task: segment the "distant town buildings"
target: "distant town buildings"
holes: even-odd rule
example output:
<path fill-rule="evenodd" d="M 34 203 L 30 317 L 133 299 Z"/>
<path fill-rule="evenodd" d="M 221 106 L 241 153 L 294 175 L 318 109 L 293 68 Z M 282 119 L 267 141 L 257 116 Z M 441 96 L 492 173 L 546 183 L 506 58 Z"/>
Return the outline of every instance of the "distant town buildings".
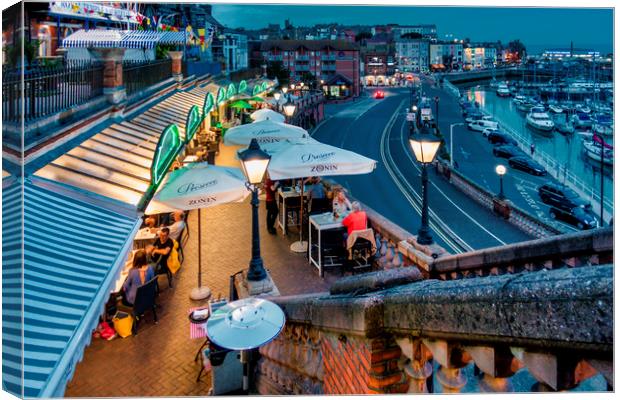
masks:
<path fill-rule="evenodd" d="M 496 65 L 497 59 L 497 49 L 493 47 L 469 47 L 464 49 L 464 55 L 463 60 L 465 69 L 469 69 L 490 68 Z"/>
<path fill-rule="evenodd" d="M 406 39 L 401 37 L 395 41 L 396 49 L 396 56 L 400 70 L 406 72 L 427 72 L 429 69 L 429 53 L 430 43 L 428 39 Z"/>
<path fill-rule="evenodd" d="M 542 53 L 542 57 L 552 59 L 559 60 L 572 58 L 583 59 L 591 59 L 595 57 L 598 58 L 602 55 L 597 51 L 592 50 L 590 49 L 562 48 L 560 49 L 547 49 Z"/>
<path fill-rule="evenodd" d="M 392 27 L 392 33 L 394 34 L 394 38 L 396 39 L 408 33 L 415 33 L 419 34 L 423 37 L 437 39 L 437 30 L 435 24 L 426 24 L 424 25 L 398 26 Z"/>
<path fill-rule="evenodd" d="M 358 96 L 360 91 L 360 50 L 358 44 L 342 40 L 271 40 L 261 42 L 262 56 L 266 62 L 281 62 L 284 68 L 289 71 L 291 82 L 296 83 L 304 81 L 305 84 L 315 83 L 317 87 L 321 85 L 330 97 L 341 97 Z M 311 79 L 315 82 L 307 82 Z"/>
<path fill-rule="evenodd" d="M 438 70 L 446 70 L 444 69 L 452 70 L 459 69 L 463 63 L 463 44 L 459 42 L 436 42 L 434 43 L 430 43 L 429 48 L 430 57 L 429 62 L 431 66 L 431 69 Z"/>

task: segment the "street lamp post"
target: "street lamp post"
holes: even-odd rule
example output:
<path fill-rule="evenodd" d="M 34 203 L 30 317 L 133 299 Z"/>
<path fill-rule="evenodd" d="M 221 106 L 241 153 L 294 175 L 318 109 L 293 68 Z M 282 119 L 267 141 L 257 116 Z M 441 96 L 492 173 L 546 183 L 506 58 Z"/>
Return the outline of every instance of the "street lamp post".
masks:
<path fill-rule="evenodd" d="M 416 105 L 413 105 L 411 108 L 412 114 L 413 112 L 414 120 L 412 121 L 410 121 L 410 135 L 412 135 L 414 130 L 414 124 L 415 124 L 417 128 L 417 113 L 418 109 Z"/>
<path fill-rule="evenodd" d="M 243 172 L 247 180 L 246 186 L 252 193 L 252 198 L 251 202 L 252 208 L 252 255 L 247 276 L 248 281 L 260 281 L 267 277 L 260 251 L 260 242 L 258 212 L 259 203 L 258 196 L 258 185 L 262 182 L 271 157 L 268 154 L 261 150 L 256 139 L 252 139 L 251 143 L 247 149 L 239 153 L 239 157 L 242 166 Z"/>
<path fill-rule="evenodd" d="M 450 125 L 450 165 L 452 169 L 454 167 L 453 148 L 453 128 L 456 126 L 463 126 L 466 124 L 462 123 L 454 123 Z"/>
<path fill-rule="evenodd" d="M 291 124 L 291 119 L 292 117 L 295 113 L 296 109 L 296 105 L 290 101 L 290 98 L 284 105 L 283 107 L 285 115 L 287 118 L 287 123 Z"/>
<path fill-rule="evenodd" d="M 438 128 L 439 126 L 439 103 L 440 99 L 439 96 L 435 96 L 434 100 L 435 102 L 435 123 Z"/>
<path fill-rule="evenodd" d="M 422 179 L 423 199 L 421 221 L 421 226 L 418 232 L 417 243 L 424 245 L 428 245 L 433 244 L 433 240 L 430 229 L 428 219 L 428 180 L 427 165 L 433 161 L 441 143 L 436 136 L 428 133 L 428 129 L 426 132 L 410 136 L 409 141 L 411 147 L 418 162 L 422 163 Z"/>
<path fill-rule="evenodd" d="M 280 103 L 281 93 L 279 92 L 275 92 L 273 95 L 274 98 L 276 102 L 277 111 L 279 112 L 280 110 Z"/>
<path fill-rule="evenodd" d="M 505 199 L 503 188 L 503 177 L 507 171 L 505 166 L 501 164 L 500 164 L 496 166 L 495 170 L 498 175 L 499 175 L 500 181 L 500 189 L 498 197 L 498 199 L 503 200 Z"/>

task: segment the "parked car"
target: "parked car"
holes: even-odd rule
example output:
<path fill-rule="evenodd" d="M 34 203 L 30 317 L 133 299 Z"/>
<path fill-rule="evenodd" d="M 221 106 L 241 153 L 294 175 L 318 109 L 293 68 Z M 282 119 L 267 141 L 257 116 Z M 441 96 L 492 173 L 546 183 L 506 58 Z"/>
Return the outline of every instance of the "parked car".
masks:
<path fill-rule="evenodd" d="M 376 90 L 378 91 L 375 91 L 374 96 L 375 99 L 383 99 L 384 97 L 384 92 L 380 90 Z"/>
<path fill-rule="evenodd" d="M 592 209 L 591 203 L 583 199 L 574 191 L 568 187 L 549 182 L 540 186 L 538 189 L 538 193 L 540 198 L 543 203 L 556 207 L 568 208 L 581 207 L 588 210 Z"/>
<path fill-rule="evenodd" d="M 505 158 L 509 159 L 516 156 L 521 156 L 525 154 L 518 148 L 514 145 L 510 144 L 504 145 L 498 145 L 493 148 L 493 155 L 497 157 Z"/>
<path fill-rule="evenodd" d="M 499 127 L 498 122 L 491 120 L 485 119 L 481 119 L 479 120 L 473 121 L 468 124 L 468 128 L 471 130 L 483 132 L 486 129 L 496 129 Z"/>
<path fill-rule="evenodd" d="M 518 169 L 531 174 L 536 175 L 543 176 L 547 174 L 546 170 L 539 164 L 529 158 L 525 156 L 516 156 L 509 159 L 509 166 L 513 168 Z"/>
<path fill-rule="evenodd" d="M 516 146 L 518 145 L 518 144 L 515 139 L 514 139 L 507 134 L 499 131 L 493 131 L 489 132 L 487 137 L 488 141 L 492 143 L 493 144 L 512 144 Z"/>
<path fill-rule="evenodd" d="M 581 207 L 565 208 L 555 207 L 551 207 L 549 211 L 549 215 L 551 218 L 563 221 L 576 227 L 581 230 L 593 229 L 598 226 L 598 222 L 592 212 Z"/>

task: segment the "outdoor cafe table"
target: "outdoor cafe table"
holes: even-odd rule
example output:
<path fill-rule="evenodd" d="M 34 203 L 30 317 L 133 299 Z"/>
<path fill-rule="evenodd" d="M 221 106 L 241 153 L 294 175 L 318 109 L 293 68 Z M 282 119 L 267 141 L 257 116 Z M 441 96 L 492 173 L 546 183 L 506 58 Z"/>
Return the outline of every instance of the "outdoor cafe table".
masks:
<path fill-rule="evenodd" d="M 332 211 L 325 213 L 312 215 L 309 217 L 308 256 L 309 262 L 318 268 L 320 277 L 323 277 L 322 245 L 321 235 L 322 231 L 343 228 L 342 220 L 344 219 L 344 216 L 339 216 L 339 218 L 334 218 Z M 317 232 L 316 242 L 318 247 L 317 258 L 316 260 L 312 254 L 312 245 L 313 241 L 312 230 L 313 226 Z"/>
<path fill-rule="evenodd" d="M 286 201 L 292 199 L 301 197 L 301 193 L 293 189 L 286 189 L 278 188 L 278 205 L 279 209 L 278 224 L 282 229 L 284 235 L 286 235 L 288 223 L 287 222 L 287 211 Z M 308 193 L 304 190 L 304 198 L 307 198 Z M 297 210 L 300 206 L 296 206 Z M 304 187 L 307 188 L 308 186 Z"/>
<path fill-rule="evenodd" d="M 146 247 L 146 245 L 152 243 L 157 236 L 157 233 L 151 233 L 150 228 L 143 228 L 139 230 L 134 238 L 134 249 L 142 249 Z"/>

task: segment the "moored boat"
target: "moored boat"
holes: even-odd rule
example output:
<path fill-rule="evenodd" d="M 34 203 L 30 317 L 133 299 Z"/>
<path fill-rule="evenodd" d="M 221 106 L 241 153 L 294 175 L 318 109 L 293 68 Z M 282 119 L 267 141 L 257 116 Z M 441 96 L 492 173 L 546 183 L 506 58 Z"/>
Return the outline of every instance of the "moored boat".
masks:
<path fill-rule="evenodd" d="M 595 143 L 594 141 L 590 142 L 584 141 L 583 146 L 584 151 L 589 158 L 594 160 L 601 163 L 601 144 Z M 603 163 L 607 165 L 613 165 L 613 150 L 605 148 L 603 152 Z"/>
<path fill-rule="evenodd" d="M 537 106 L 532 108 L 526 117 L 526 123 L 531 127 L 535 129 L 540 131 L 547 132 L 552 131 L 555 125 L 553 121 L 550 117 L 548 113 L 546 113 L 543 107 Z"/>
<path fill-rule="evenodd" d="M 511 94 L 509 89 L 507 85 L 505 84 L 499 84 L 496 91 L 496 94 L 501 97 L 509 97 Z"/>

